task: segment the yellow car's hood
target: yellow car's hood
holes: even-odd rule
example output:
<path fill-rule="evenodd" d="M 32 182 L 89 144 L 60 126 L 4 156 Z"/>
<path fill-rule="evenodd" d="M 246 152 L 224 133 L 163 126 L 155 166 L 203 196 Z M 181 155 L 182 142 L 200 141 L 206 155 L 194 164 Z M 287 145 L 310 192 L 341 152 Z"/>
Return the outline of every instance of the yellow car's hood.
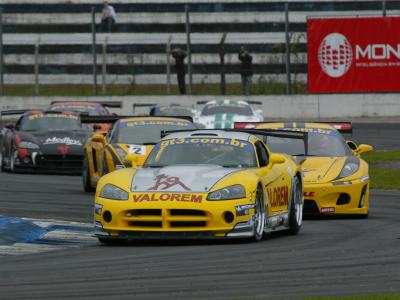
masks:
<path fill-rule="evenodd" d="M 302 161 L 301 165 L 305 183 L 322 183 L 329 182 L 333 180 L 338 177 L 346 160 L 346 157 L 308 157 Z"/>
<path fill-rule="evenodd" d="M 131 191 L 135 192 L 142 191 L 152 191 L 181 192 L 207 192 L 220 180 L 229 174 L 243 170 L 239 168 L 226 168 L 216 165 L 173 165 L 161 168 L 139 168 L 133 177 Z"/>

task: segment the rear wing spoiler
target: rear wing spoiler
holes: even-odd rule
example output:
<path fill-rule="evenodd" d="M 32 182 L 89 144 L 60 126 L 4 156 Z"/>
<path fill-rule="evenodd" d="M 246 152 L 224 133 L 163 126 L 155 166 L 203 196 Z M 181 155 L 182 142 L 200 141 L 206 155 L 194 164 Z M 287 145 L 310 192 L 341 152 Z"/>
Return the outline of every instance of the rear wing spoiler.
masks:
<path fill-rule="evenodd" d="M 242 100 L 244 101 L 248 103 L 248 104 L 255 105 L 262 105 L 264 104 L 260 101 L 248 100 Z M 199 105 L 203 105 L 207 103 L 208 102 L 210 101 L 206 100 L 203 100 L 201 101 L 197 101 L 196 104 Z"/>
<path fill-rule="evenodd" d="M 203 100 L 201 101 L 196 101 L 196 104 L 199 105 L 203 105 L 207 103 L 208 102 L 210 101 L 207 100 Z"/>
<path fill-rule="evenodd" d="M 195 131 L 202 132 L 212 131 L 219 130 L 217 131 L 236 132 L 242 132 L 251 134 L 265 137 L 272 136 L 270 137 L 287 138 L 294 139 L 303 140 L 304 145 L 305 155 L 309 154 L 308 153 L 308 132 L 303 132 L 286 130 L 272 129 L 193 129 L 189 130 L 183 130 L 167 131 L 161 132 L 161 139 L 168 135 L 173 133 L 188 132 L 197 132 Z M 219 138 L 214 135 L 209 134 L 211 138 Z M 203 135 L 207 136 L 207 132 Z"/>
<path fill-rule="evenodd" d="M 149 118 L 153 119 L 155 118 L 147 115 L 143 116 L 139 116 L 135 115 L 136 116 L 128 115 L 124 115 L 112 116 L 114 115 L 108 116 L 95 116 L 81 115 L 81 123 L 114 123 L 117 121 L 121 119 L 134 118 Z M 176 119 L 180 119 L 192 122 L 193 124 L 193 118 L 189 116 L 181 116 L 177 117 L 173 116 L 163 116 L 161 117 L 155 117 L 157 118 L 161 118 L 172 119 L 170 118 Z"/>
<path fill-rule="evenodd" d="M 352 134 L 352 123 L 350 122 L 324 122 L 326 121 L 321 122 L 320 123 L 319 121 L 314 123 L 330 124 L 331 126 L 341 133 L 342 133 Z M 259 125 L 266 124 L 272 124 L 275 122 L 235 122 L 234 124 L 234 128 L 237 129 L 254 128 Z M 304 123 L 308 123 L 306 122 L 301 122 Z"/>
<path fill-rule="evenodd" d="M 1 111 L 0 114 L 2 116 L 19 115 L 23 114 L 27 112 L 31 111 L 31 109 L 23 109 L 19 110 L 9 110 Z"/>
<path fill-rule="evenodd" d="M 134 103 L 133 106 L 133 112 L 134 114 L 137 107 L 154 107 L 158 105 L 154 103 Z"/>
<path fill-rule="evenodd" d="M 122 108 L 122 102 L 120 101 L 87 101 L 89 103 L 96 103 L 101 105 L 105 107 L 114 108 Z M 86 101 L 52 101 L 50 104 L 58 104 L 76 102 L 82 102 L 83 105 Z"/>
<path fill-rule="evenodd" d="M 263 102 L 259 101 L 247 100 L 243 100 L 246 102 L 252 105 L 263 105 Z"/>

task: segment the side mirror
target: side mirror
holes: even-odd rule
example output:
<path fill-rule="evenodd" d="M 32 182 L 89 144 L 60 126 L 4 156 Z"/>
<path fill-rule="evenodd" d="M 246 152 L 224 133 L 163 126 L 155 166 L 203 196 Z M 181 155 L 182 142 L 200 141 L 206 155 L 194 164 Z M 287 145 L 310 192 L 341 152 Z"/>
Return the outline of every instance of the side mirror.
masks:
<path fill-rule="evenodd" d="M 274 153 L 270 155 L 269 160 L 272 165 L 277 164 L 281 164 L 285 162 L 286 160 L 285 156 L 281 154 L 275 153 Z"/>
<path fill-rule="evenodd" d="M 357 155 L 364 153 L 373 151 L 373 147 L 370 145 L 364 144 L 360 144 L 355 151 Z"/>
<path fill-rule="evenodd" d="M 125 157 L 125 161 L 126 161 L 132 165 L 132 167 L 137 167 L 139 164 L 139 155 L 135 154 L 129 154 Z"/>
<path fill-rule="evenodd" d="M 99 133 L 95 133 L 91 138 L 92 142 L 103 143 L 104 141 L 104 135 Z"/>
<path fill-rule="evenodd" d="M 14 129 L 15 128 L 14 124 L 10 123 L 6 123 L 5 125 L 5 129 L 6 128 L 10 130 Z"/>
<path fill-rule="evenodd" d="M 346 141 L 346 142 L 350 149 L 354 151 L 355 150 L 358 148 L 357 144 L 355 142 L 348 140 L 350 141 Z"/>

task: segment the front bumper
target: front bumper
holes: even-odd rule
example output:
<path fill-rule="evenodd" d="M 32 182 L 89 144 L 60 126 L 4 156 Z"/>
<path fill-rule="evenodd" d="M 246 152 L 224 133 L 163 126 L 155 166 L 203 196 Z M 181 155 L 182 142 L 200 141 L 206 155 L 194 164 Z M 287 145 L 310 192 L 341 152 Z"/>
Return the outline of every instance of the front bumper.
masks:
<path fill-rule="evenodd" d="M 109 200 L 96 196 L 95 211 L 95 234 L 100 237 L 123 239 L 169 238 L 208 238 L 244 238 L 253 236 L 254 212 L 254 204 L 251 199 L 247 199 L 219 201 L 206 201 L 207 194 L 202 194 L 202 200 L 197 202 L 152 201 L 144 203 L 134 203 L 131 193 L 128 201 Z"/>
<path fill-rule="evenodd" d="M 323 214 L 330 215 L 353 215 L 357 214 L 364 215 L 368 214 L 369 200 L 369 179 L 367 175 L 365 177 L 351 181 L 344 181 L 333 183 L 332 182 L 321 184 L 304 182 L 304 214 L 307 215 Z"/>
<path fill-rule="evenodd" d="M 58 173 L 81 173 L 82 169 L 83 161 L 83 155 L 77 155 L 71 154 L 64 155 L 54 154 L 48 155 L 43 153 L 39 151 L 23 151 L 25 152 L 18 151 L 18 153 L 14 158 L 13 156 L 15 168 L 19 171 L 38 171 Z"/>

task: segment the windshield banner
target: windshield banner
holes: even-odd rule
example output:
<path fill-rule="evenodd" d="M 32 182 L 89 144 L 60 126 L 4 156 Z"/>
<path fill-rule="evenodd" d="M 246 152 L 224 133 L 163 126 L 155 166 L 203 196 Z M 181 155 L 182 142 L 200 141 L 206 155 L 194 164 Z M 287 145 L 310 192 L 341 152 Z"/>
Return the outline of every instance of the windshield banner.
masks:
<path fill-rule="evenodd" d="M 399 79 L 400 75 L 400 36 L 398 32 L 400 25 L 400 17 L 363 17 L 341 18 L 324 18 L 308 19 L 307 24 L 308 70 L 308 91 L 312 93 L 358 92 L 379 92 L 400 91 Z"/>

